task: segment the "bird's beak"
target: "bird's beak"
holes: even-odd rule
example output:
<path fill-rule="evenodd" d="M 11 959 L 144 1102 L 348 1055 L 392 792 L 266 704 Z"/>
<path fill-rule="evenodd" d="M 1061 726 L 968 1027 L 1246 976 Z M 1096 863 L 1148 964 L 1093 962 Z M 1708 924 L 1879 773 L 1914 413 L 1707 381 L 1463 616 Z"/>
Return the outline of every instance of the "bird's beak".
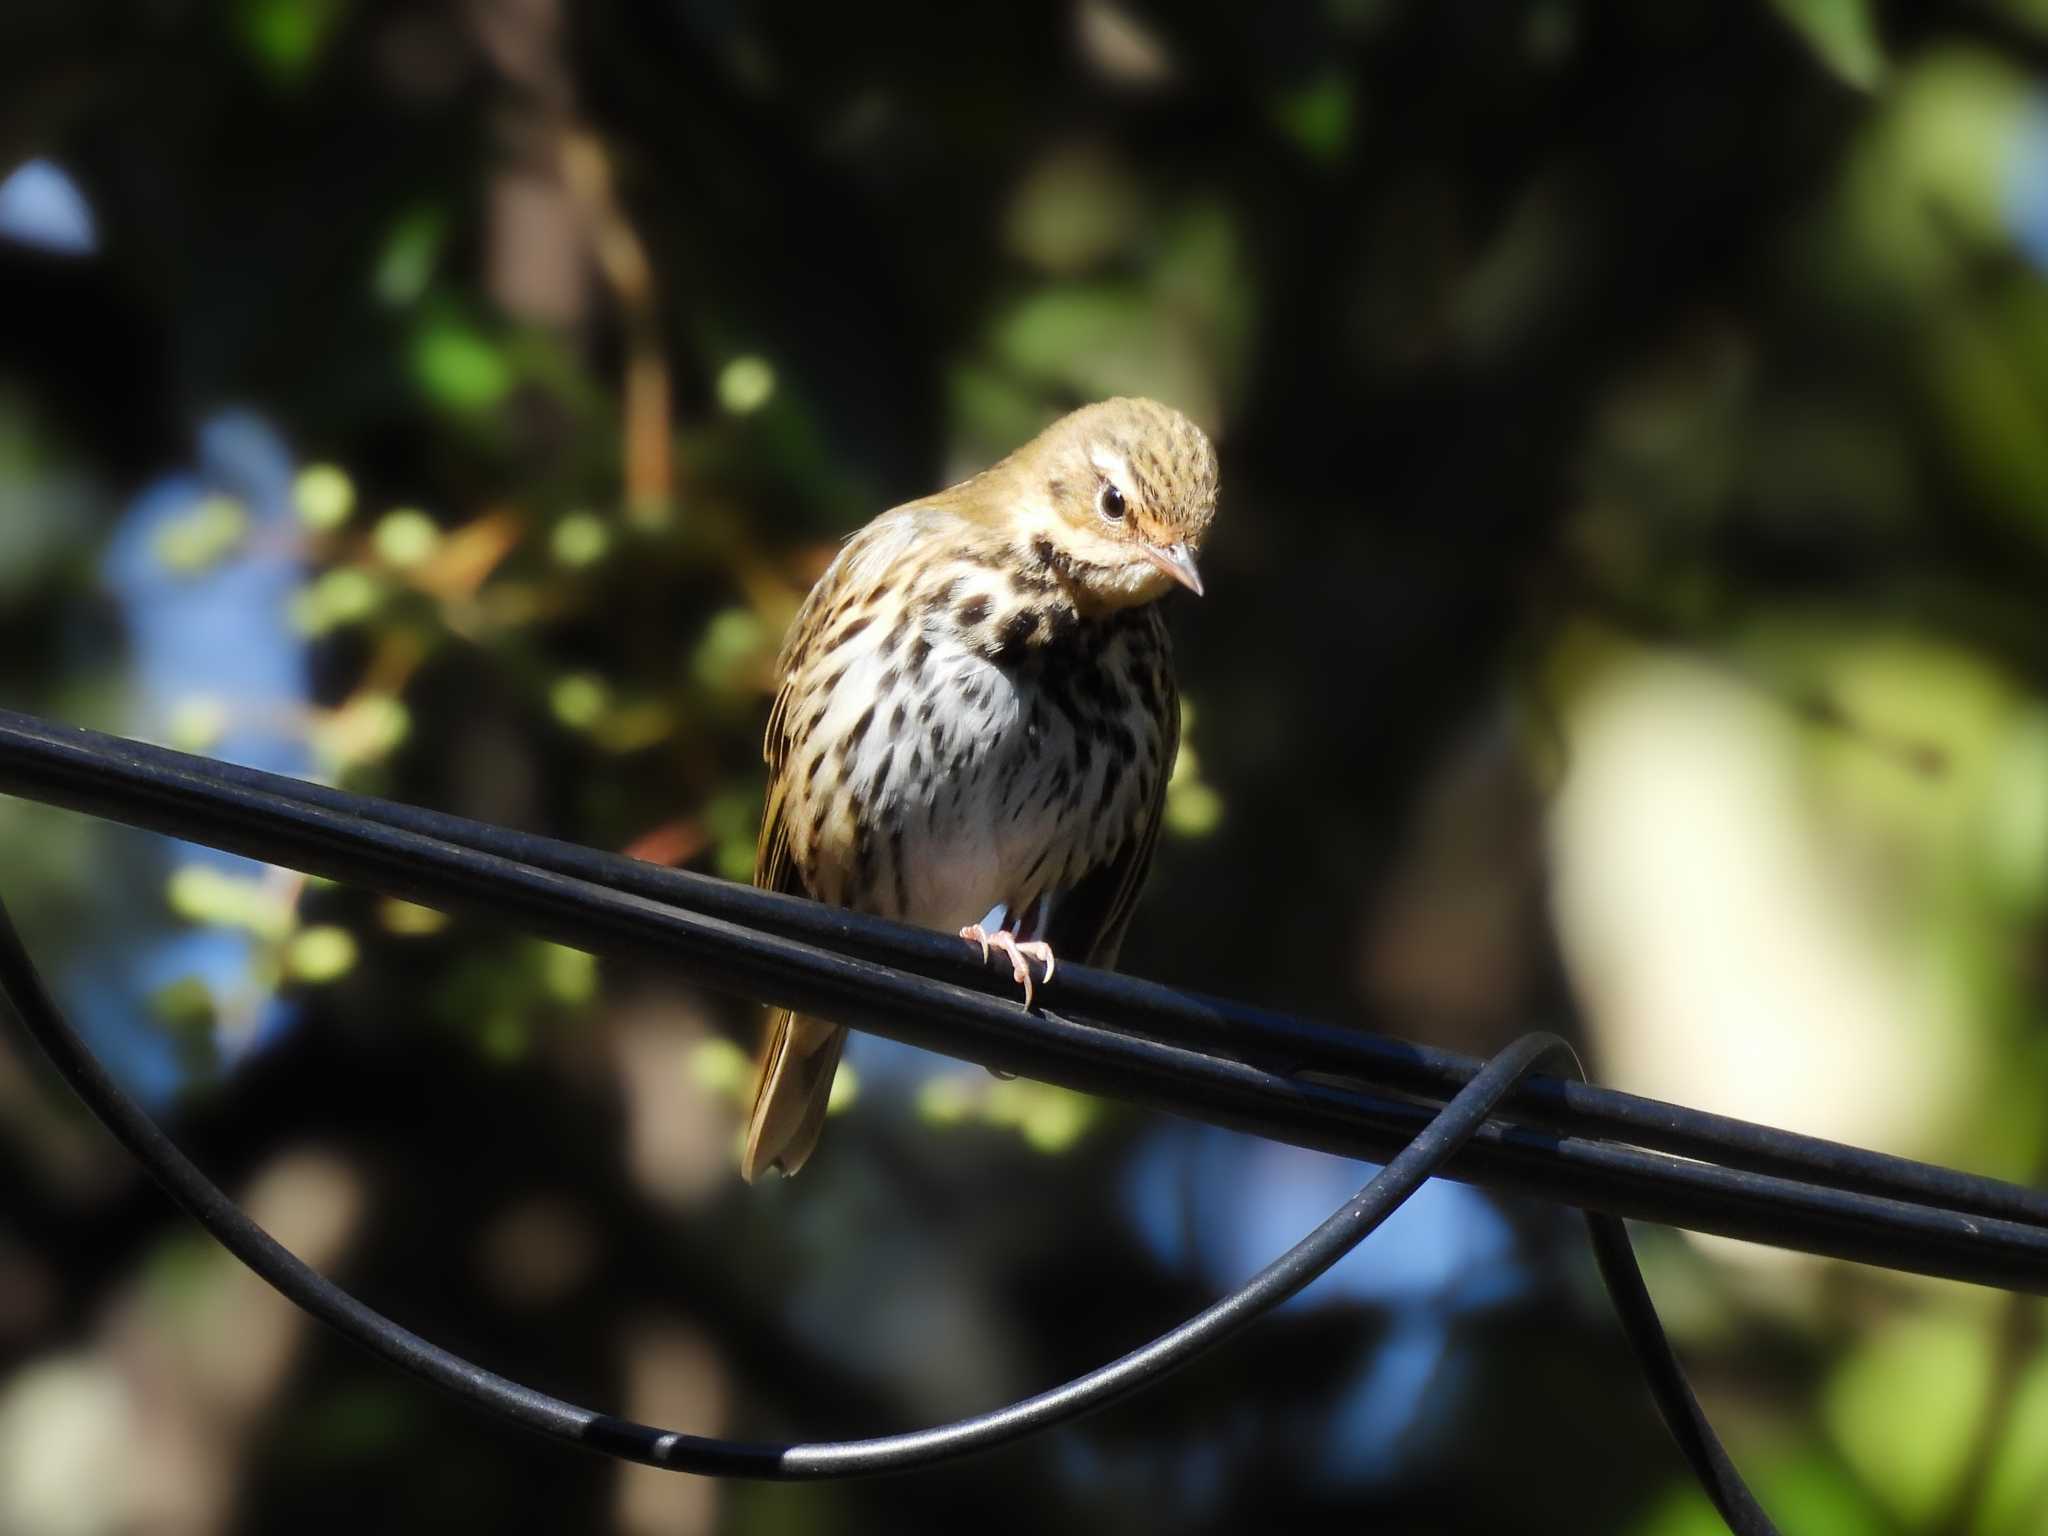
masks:
<path fill-rule="evenodd" d="M 1203 595 L 1204 588 L 1192 554 L 1185 541 L 1164 547 L 1147 544 L 1143 547 L 1145 556 L 1175 580 L 1198 596 Z"/>

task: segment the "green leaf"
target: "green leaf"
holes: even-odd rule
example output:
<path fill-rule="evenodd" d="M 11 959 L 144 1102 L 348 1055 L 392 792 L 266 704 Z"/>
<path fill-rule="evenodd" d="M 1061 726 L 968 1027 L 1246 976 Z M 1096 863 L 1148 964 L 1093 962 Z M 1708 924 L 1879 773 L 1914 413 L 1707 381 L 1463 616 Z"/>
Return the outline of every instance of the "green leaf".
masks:
<path fill-rule="evenodd" d="M 1874 89 L 1883 81 L 1887 66 L 1882 44 L 1876 32 L 1868 0 L 1772 0 L 1780 16 L 1798 33 L 1831 72 L 1844 82 L 1866 92 Z"/>
<path fill-rule="evenodd" d="M 1986 1409 L 1993 1374 L 1992 1331 L 1983 1320 L 1966 1316 L 1915 1316 L 1884 1328 L 1845 1361 L 1828 1385 L 1823 1398 L 1823 1418 L 1849 1463 L 1903 1520 L 1915 1526 L 1928 1522 L 1944 1505 L 1965 1468 Z"/>
<path fill-rule="evenodd" d="M 425 391 L 438 404 L 462 413 L 480 412 L 498 403 L 513 385 L 513 370 L 502 349 L 475 327 L 444 316 L 427 323 L 416 336 L 413 352 L 414 374 Z"/>
<path fill-rule="evenodd" d="M 1195 335 L 1169 315 L 1141 288 L 1114 284 L 1061 284 L 1042 289 L 1010 307 L 999 319 L 991 337 L 995 353 L 1018 377 L 1058 387 L 1082 399 L 1122 394 L 1147 396 L 1169 401 L 1198 419 L 1215 418 L 1217 392 L 1210 363 Z"/>
<path fill-rule="evenodd" d="M 1737 1453 L 1761 1502 L 1783 1531 L 1826 1532 L 1833 1536 L 1889 1536 L 1896 1530 L 1836 1459 L 1810 1448 L 1787 1457 L 1753 1458 Z M 1630 1529 L 1629 1536 L 1725 1536 L 1727 1528 L 1697 1484 L 1687 1478 L 1653 1509 L 1647 1518 Z"/>
<path fill-rule="evenodd" d="M 1355 118 L 1353 89 L 1348 79 L 1334 72 L 1278 100 L 1273 107 L 1274 120 L 1308 157 L 1330 163 L 1340 159 L 1351 143 Z"/>
<path fill-rule="evenodd" d="M 310 73 L 334 35 L 346 12 L 345 0 L 240 0 L 235 13 L 235 27 L 244 49 L 279 85 L 298 86 Z"/>
<path fill-rule="evenodd" d="M 395 308 L 414 302 L 426 292 L 443 248 L 448 220 L 439 208 L 425 207 L 408 212 L 391 227 L 375 265 L 372 278 L 373 291 L 381 302 Z"/>

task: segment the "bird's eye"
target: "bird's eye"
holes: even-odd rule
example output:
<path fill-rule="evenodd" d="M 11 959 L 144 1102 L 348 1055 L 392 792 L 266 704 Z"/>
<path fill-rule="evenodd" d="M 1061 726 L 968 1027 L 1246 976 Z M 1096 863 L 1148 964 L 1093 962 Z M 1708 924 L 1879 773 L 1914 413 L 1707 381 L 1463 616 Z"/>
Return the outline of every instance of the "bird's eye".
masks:
<path fill-rule="evenodd" d="M 1105 483 L 1100 490 L 1098 498 L 1098 509 L 1102 516 L 1112 521 L 1119 521 L 1124 517 L 1126 509 L 1123 495 L 1114 484 Z"/>

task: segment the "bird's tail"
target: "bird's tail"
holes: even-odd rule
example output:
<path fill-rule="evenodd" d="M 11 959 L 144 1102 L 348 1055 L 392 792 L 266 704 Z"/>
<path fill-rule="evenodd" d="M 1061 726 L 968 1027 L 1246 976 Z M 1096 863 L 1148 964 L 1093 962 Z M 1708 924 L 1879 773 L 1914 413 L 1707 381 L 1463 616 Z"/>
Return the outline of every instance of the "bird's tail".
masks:
<path fill-rule="evenodd" d="M 847 1034 L 846 1028 L 785 1011 L 776 1011 L 770 1018 L 758 1083 L 750 1114 L 740 1172 L 751 1183 L 766 1169 L 777 1168 L 786 1176 L 795 1174 L 814 1150 L 822 1130 L 835 1071 Z"/>

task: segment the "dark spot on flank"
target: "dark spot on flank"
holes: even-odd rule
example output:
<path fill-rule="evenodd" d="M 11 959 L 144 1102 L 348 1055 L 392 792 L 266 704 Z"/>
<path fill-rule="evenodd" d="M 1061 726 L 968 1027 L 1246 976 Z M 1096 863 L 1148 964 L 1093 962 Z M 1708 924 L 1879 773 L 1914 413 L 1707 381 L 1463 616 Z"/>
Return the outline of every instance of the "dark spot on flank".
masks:
<path fill-rule="evenodd" d="M 936 703 L 934 697 L 928 694 L 921 700 L 917 712 L 918 721 L 922 724 L 930 722 L 935 711 Z"/>
<path fill-rule="evenodd" d="M 884 671 L 878 682 L 876 692 L 881 695 L 886 696 L 893 692 L 902 675 L 900 668 L 893 666 Z"/>
<path fill-rule="evenodd" d="M 960 578 L 956 577 L 948 580 L 926 595 L 923 603 L 924 611 L 928 614 L 934 614 L 949 607 L 957 595 L 961 582 Z"/>
<path fill-rule="evenodd" d="M 868 614 L 854 620 L 839 631 L 832 644 L 835 649 L 842 646 L 865 630 L 873 622 L 873 614 Z"/>
<path fill-rule="evenodd" d="M 878 706 L 871 704 L 855 723 L 842 744 L 842 750 L 849 750 L 858 745 L 871 725 Z"/>
<path fill-rule="evenodd" d="M 1021 647 L 1037 633 L 1043 621 L 1042 615 L 1037 609 L 1027 607 L 1016 612 L 1002 627 L 1003 642 L 1006 646 Z"/>
<path fill-rule="evenodd" d="M 884 648 L 890 652 L 900 648 L 907 637 L 913 620 L 912 614 L 905 610 L 890 631 L 884 642 Z"/>
<path fill-rule="evenodd" d="M 921 672 L 932 651 L 932 647 L 928 639 L 921 634 L 912 647 L 907 663 L 910 672 L 914 677 Z"/>
<path fill-rule="evenodd" d="M 825 748 L 820 746 L 810 757 L 805 769 L 804 778 L 804 784 L 806 791 L 810 789 L 821 766 L 825 755 Z"/>
<path fill-rule="evenodd" d="M 989 601 L 986 596 L 978 595 L 960 606 L 957 612 L 957 618 L 961 626 L 971 628 L 977 626 L 986 619 L 989 609 Z"/>
<path fill-rule="evenodd" d="M 889 724 L 889 733 L 892 738 L 900 735 L 907 721 L 908 713 L 908 708 L 905 703 L 899 701 L 895 706 Z"/>

